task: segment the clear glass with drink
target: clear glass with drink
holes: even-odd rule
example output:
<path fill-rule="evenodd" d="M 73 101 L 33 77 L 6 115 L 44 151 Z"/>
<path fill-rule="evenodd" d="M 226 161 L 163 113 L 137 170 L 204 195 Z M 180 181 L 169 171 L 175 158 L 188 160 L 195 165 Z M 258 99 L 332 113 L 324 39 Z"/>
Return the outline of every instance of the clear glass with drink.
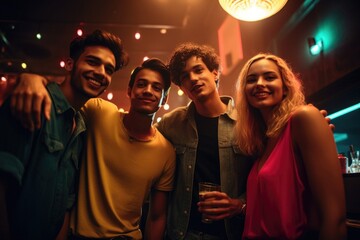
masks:
<path fill-rule="evenodd" d="M 359 153 L 359 151 L 350 151 L 350 155 L 352 163 L 351 162 L 350 171 L 352 173 L 359 173 L 360 171 Z"/>
<path fill-rule="evenodd" d="M 349 151 L 351 160 L 350 171 L 352 173 L 356 173 L 360 172 L 359 154 L 359 151 L 355 151 L 354 146 L 352 145 L 349 146 Z"/>
<path fill-rule="evenodd" d="M 221 187 L 220 185 L 208 182 L 200 182 L 199 185 L 199 197 L 200 201 L 204 201 L 204 196 L 206 192 L 217 191 L 221 191 Z M 212 221 L 204 216 L 204 213 L 202 216 L 202 222 L 205 223 L 211 223 Z"/>

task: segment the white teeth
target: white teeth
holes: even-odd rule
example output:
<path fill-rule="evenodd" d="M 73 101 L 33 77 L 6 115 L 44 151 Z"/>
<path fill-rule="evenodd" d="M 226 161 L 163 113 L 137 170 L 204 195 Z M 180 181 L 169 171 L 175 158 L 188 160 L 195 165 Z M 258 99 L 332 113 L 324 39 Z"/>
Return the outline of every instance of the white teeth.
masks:
<path fill-rule="evenodd" d="M 256 93 L 255 96 L 261 96 L 259 97 L 264 96 L 268 95 L 268 93 L 261 92 L 263 93 Z"/>
<path fill-rule="evenodd" d="M 94 80 L 91 79 L 88 81 L 95 85 L 100 86 L 102 85 L 98 82 Z"/>

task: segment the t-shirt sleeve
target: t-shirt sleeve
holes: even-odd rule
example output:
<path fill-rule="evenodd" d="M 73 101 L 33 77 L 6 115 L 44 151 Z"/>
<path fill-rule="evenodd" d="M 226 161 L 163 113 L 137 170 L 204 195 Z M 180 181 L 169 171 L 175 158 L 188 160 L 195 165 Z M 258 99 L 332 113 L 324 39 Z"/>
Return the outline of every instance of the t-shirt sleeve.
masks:
<path fill-rule="evenodd" d="M 175 150 L 171 145 L 171 149 L 169 152 L 167 160 L 166 160 L 162 174 L 159 180 L 155 186 L 155 189 L 162 191 L 172 191 L 174 186 L 175 169 L 176 163 L 176 157 Z"/>
<path fill-rule="evenodd" d="M 110 110 L 114 111 L 118 111 L 118 109 L 116 105 L 103 99 L 99 98 L 93 98 L 89 100 L 85 103 L 85 104 L 81 109 L 81 113 L 83 116 L 85 123 L 87 126 L 93 124 L 91 123 L 97 119 L 97 118 L 102 116 L 102 114 L 106 113 Z"/>

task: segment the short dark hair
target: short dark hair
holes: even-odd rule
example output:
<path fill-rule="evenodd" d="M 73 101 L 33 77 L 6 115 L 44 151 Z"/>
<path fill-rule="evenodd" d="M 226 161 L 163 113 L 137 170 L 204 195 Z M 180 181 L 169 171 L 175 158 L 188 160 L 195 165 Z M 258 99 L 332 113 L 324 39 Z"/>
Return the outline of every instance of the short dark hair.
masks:
<path fill-rule="evenodd" d="M 220 59 L 214 48 L 207 45 L 201 45 L 189 42 L 190 43 L 184 43 L 180 45 L 175 49 L 173 54 L 169 62 L 169 69 L 171 74 L 171 78 L 172 82 L 180 87 L 181 83 L 180 77 L 182 72 L 186 65 L 186 61 L 193 56 L 200 57 L 210 71 L 217 70 L 220 77 Z"/>
<path fill-rule="evenodd" d="M 115 72 L 128 64 L 129 60 L 128 54 L 124 51 L 123 46 L 121 39 L 117 36 L 105 31 L 101 30 L 96 30 L 90 34 L 83 36 L 79 36 L 73 39 L 70 44 L 70 57 L 75 61 L 77 61 L 79 57 L 84 51 L 86 46 L 103 46 L 108 48 L 114 55 L 116 63 L 115 64 Z"/>
<path fill-rule="evenodd" d="M 134 84 L 136 76 L 142 69 L 149 69 L 153 71 L 157 72 L 162 76 L 164 83 L 164 90 L 165 96 L 168 95 L 169 90 L 171 85 L 170 74 L 170 72 L 167 66 L 160 59 L 154 58 L 150 58 L 142 63 L 142 65 L 135 68 L 131 73 L 130 80 L 128 85 L 131 89 L 132 88 Z"/>

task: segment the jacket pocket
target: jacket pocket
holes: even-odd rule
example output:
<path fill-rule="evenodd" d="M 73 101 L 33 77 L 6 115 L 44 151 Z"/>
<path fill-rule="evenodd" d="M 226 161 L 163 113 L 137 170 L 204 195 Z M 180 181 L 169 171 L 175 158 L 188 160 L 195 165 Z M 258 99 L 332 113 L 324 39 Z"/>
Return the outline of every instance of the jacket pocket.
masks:
<path fill-rule="evenodd" d="M 176 155 L 184 155 L 185 151 L 186 151 L 186 147 L 179 145 L 175 145 Z"/>
<path fill-rule="evenodd" d="M 63 150 L 64 148 L 64 144 L 60 141 L 51 137 L 52 136 L 46 135 L 44 137 L 44 142 L 47 149 L 50 153 L 52 153 Z"/>

